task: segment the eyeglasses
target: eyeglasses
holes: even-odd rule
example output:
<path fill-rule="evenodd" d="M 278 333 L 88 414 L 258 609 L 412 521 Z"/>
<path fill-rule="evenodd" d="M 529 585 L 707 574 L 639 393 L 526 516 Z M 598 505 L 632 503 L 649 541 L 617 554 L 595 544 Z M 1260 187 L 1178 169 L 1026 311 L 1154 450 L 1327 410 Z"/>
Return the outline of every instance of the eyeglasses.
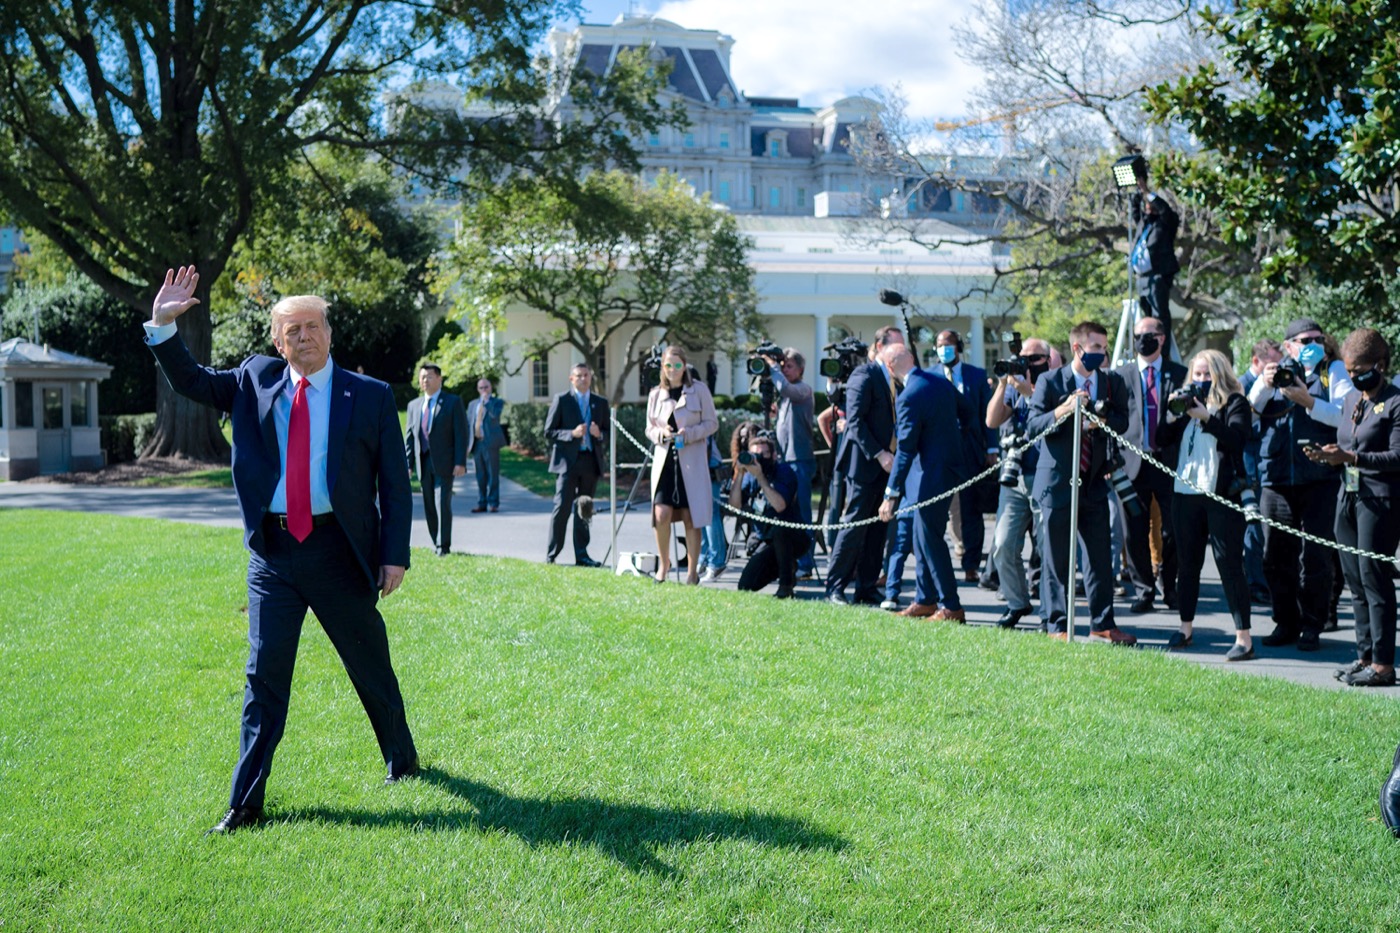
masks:
<path fill-rule="evenodd" d="M 664 363 L 663 366 L 668 369 L 676 370 L 683 369 L 685 365 L 684 363 L 677 362 L 673 363 Z"/>
<path fill-rule="evenodd" d="M 1311 336 L 1301 336 L 1293 338 L 1295 342 L 1301 345 L 1309 345 L 1315 343 L 1323 343 L 1323 337 L 1319 336 L 1315 337 Z"/>

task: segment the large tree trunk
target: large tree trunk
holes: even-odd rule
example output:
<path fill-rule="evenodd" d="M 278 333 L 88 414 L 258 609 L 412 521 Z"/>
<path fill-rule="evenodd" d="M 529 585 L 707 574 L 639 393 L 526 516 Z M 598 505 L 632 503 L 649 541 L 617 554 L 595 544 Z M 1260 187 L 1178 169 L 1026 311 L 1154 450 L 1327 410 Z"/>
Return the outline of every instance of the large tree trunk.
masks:
<path fill-rule="evenodd" d="M 151 438 L 140 454 L 140 458 L 157 457 L 181 457 L 204 461 L 229 462 L 230 448 L 223 436 L 215 409 L 195 402 L 176 393 L 162 374 L 157 383 L 156 427 Z M 179 331 L 196 360 L 207 365 L 211 357 L 212 326 L 208 310 L 210 284 L 201 281 L 197 292 L 202 302 L 181 316 L 178 323 Z"/>

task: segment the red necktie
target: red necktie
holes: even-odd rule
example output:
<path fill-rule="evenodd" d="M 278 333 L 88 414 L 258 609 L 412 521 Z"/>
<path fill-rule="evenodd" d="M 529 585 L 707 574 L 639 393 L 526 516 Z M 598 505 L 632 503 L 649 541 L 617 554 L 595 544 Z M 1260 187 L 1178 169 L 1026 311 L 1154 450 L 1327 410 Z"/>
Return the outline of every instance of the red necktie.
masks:
<path fill-rule="evenodd" d="M 306 393 L 307 379 L 302 379 L 298 384 L 293 400 L 288 432 L 286 479 L 287 528 L 298 542 L 304 541 L 312 531 L 312 520 L 310 482 L 310 440 L 309 415 Z"/>
<path fill-rule="evenodd" d="M 1155 367 L 1148 366 L 1145 373 L 1146 384 L 1145 401 L 1145 409 L 1147 424 L 1147 445 L 1150 450 L 1156 451 L 1155 437 L 1158 421 L 1158 396 Z"/>
<path fill-rule="evenodd" d="M 1087 482 L 1092 459 L 1092 434 L 1084 429 L 1081 434 L 1080 461 L 1080 479 L 1081 483 Z M 1084 388 L 1091 398 L 1081 403 L 1087 408 L 1092 400 L 1092 382 L 1086 381 Z"/>

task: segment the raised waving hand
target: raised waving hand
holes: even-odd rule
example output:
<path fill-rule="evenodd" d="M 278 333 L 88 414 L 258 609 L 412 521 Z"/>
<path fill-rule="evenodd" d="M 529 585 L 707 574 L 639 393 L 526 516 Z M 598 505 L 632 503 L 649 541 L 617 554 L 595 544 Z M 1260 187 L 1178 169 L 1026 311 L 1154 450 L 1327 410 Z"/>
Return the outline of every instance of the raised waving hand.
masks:
<path fill-rule="evenodd" d="M 200 277 L 193 265 L 181 267 L 177 270 L 168 270 L 163 284 L 153 301 L 152 320 L 156 325 L 164 325 L 173 322 L 182 314 L 200 302 L 194 295 Z"/>

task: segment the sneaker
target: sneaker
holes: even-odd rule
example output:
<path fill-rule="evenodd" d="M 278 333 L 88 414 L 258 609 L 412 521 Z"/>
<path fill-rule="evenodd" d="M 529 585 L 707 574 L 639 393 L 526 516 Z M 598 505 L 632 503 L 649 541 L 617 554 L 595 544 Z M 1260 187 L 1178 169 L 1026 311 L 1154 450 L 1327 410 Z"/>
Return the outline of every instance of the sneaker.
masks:
<path fill-rule="evenodd" d="M 1369 663 L 1358 659 L 1348 666 L 1335 670 L 1333 675 L 1335 679 L 1344 682 L 1350 677 L 1369 667 Z"/>
<path fill-rule="evenodd" d="M 1396 682 L 1395 670 L 1384 672 L 1379 671 L 1372 667 L 1368 666 L 1361 671 L 1349 677 L 1344 682 L 1353 687 L 1373 687 L 1394 686 Z"/>
<path fill-rule="evenodd" d="M 885 599 L 880 604 L 880 609 L 891 612 L 898 611 L 900 607 L 900 602 L 896 599 Z"/>
<path fill-rule="evenodd" d="M 726 567 L 710 567 L 705 572 L 702 578 L 702 582 L 709 583 L 716 582 L 725 571 Z"/>

